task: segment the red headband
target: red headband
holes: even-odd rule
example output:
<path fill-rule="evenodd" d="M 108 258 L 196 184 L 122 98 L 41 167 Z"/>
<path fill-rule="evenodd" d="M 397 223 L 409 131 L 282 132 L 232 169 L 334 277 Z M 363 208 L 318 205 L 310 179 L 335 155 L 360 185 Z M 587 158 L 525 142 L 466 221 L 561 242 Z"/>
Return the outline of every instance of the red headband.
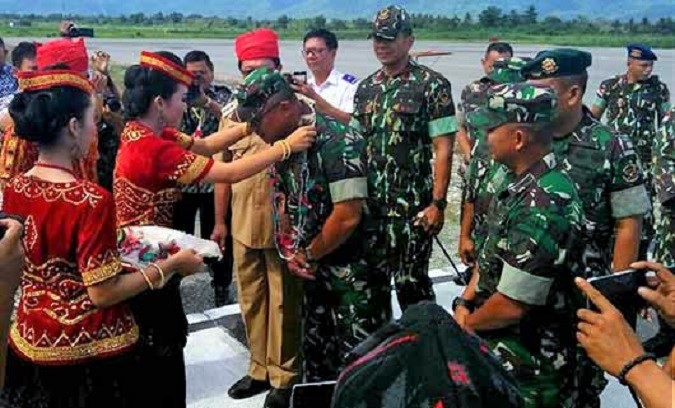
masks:
<path fill-rule="evenodd" d="M 83 73 L 87 71 L 89 66 L 89 60 L 84 40 L 80 38 L 79 40 L 63 39 L 51 41 L 37 46 L 36 53 L 36 59 L 38 70 L 43 70 L 57 64 L 64 64 L 71 70 Z"/>
<path fill-rule="evenodd" d="M 159 71 L 184 84 L 187 86 L 191 85 L 194 78 L 194 75 L 181 66 L 155 53 L 147 51 L 142 51 L 141 55 L 140 64 L 142 66 L 148 67 Z"/>
<path fill-rule="evenodd" d="M 17 75 L 19 82 L 19 86 L 22 91 L 27 92 L 49 89 L 54 87 L 65 86 L 75 87 L 82 90 L 87 93 L 94 94 L 94 87 L 92 83 L 81 74 L 74 71 L 64 70 L 52 70 L 54 71 L 30 72 L 18 72 Z"/>

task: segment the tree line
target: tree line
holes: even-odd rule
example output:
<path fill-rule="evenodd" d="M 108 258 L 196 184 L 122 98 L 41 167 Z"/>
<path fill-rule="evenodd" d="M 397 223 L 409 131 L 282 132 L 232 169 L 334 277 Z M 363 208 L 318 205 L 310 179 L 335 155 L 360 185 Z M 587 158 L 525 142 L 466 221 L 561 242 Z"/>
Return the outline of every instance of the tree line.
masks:
<path fill-rule="evenodd" d="M 515 10 L 507 11 L 495 6 L 490 6 L 477 14 L 467 13 L 462 16 L 447 16 L 424 14 L 413 14 L 412 19 L 414 28 L 422 31 L 437 32 L 498 30 L 502 32 L 516 32 L 525 34 L 554 35 L 561 33 L 588 34 L 630 34 L 675 35 L 675 22 L 672 17 L 665 17 L 652 21 L 645 17 L 638 20 L 632 18 L 626 21 L 616 20 L 592 19 L 582 16 L 564 20 L 555 16 L 540 17 L 534 5 L 521 11 Z M 283 15 L 275 19 L 265 19 L 207 16 L 197 14 L 165 13 L 152 14 L 137 13 L 128 15 L 114 16 L 99 15 L 93 16 L 84 16 L 57 14 L 40 15 L 32 14 L 16 14 L 0 13 L 0 20 L 9 21 L 18 26 L 28 26 L 41 22 L 57 22 L 67 19 L 75 20 L 81 25 L 137 26 L 196 25 L 208 28 L 215 27 L 242 31 L 264 26 L 282 30 L 301 32 L 315 28 L 326 28 L 337 32 L 350 31 L 365 31 L 371 29 L 371 21 L 365 18 L 343 19 L 328 18 L 322 15 L 308 18 L 295 18 Z"/>

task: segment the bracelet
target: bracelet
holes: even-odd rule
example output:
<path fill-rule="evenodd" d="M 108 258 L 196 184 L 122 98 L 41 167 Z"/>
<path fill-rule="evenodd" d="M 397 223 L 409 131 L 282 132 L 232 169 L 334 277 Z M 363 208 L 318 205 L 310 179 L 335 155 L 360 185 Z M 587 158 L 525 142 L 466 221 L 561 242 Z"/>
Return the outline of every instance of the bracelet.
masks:
<path fill-rule="evenodd" d="M 146 282 L 150 290 L 155 290 L 155 288 L 152 283 L 147 274 L 143 269 L 139 269 L 139 271 L 142 275 Z"/>
<path fill-rule="evenodd" d="M 274 143 L 277 145 L 281 146 L 283 151 L 282 160 L 283 161 L 287 160 L 291 155 L 292 154 L 292 150 L 290 146 L 286 140 L 280 140 Z"/>
<path fill-rule="evenodd" d="M 251 123 L 249 122 L 244 122 L 244 129 L 242 137 L 248 136 L 252 133 L 251 128 Z"/>
<path fill-rule="evenodd" d="M 648 360 L 656 361 L 655 355 L 651 353 L 646 353 L 637 357 L 625 364 L 617 376 L 617 378 L 622 385 L 626 386 L 627 385 L 626 377 L 630 370 L 631 370 L 638 365 Z"/>
<path fill-rule="evenodd" d="M 164 287 L 165 283 L 165 275 L 163 269 L 156 263 L 149 263 L 148 265 L 149 267 L 153 267 L 159 272 L 160 278 L 161 278 L 160 283 L 157 288 L 161 288 Z"/>

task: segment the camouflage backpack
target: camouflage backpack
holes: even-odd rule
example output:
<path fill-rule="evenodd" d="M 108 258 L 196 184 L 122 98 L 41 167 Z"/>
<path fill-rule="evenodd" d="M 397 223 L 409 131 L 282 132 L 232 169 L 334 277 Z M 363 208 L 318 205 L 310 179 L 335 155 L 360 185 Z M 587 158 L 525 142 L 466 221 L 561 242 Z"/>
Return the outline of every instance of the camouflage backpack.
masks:
<path fill-rule="evenodd" d="M 424 302 L 408 308 L 400 320 L 382 328 L 357 347 L 352 354 L 353 362 L 340 374 L 332 402 L 332 408 L 511 408 L 520 407 L 523 403 L 514 382 L 482 342 L 477 337 L 466 334 L 443 308 L 430 302 Z"/>

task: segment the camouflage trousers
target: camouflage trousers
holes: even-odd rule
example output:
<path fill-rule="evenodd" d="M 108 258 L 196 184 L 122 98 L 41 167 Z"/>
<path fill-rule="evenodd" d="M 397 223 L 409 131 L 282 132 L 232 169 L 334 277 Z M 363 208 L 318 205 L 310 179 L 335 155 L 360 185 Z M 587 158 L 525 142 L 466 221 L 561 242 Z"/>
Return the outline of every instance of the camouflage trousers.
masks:
<path fill-rule="evenodd" d="M 535 355 L 523 345 L 515 334 L 501 334 L 483 336 L 492 351 L 501 362 L 504 368 L 514 377 L 519 391 L 525 402 L 523 408 L 600 408 L 600 402 L 599 397 L 607 382 L 604 378 L 604 372 L 592 363 L 585 355 L 582 350 L 576 353 L 576 362 L 569 361 L 572 357 L 561 367 L 554 366 L 553 361 L 557 363 L 565 360 L 561 355 L 554 358 L 544 358 Z M 575 354 L 572 350 L 571 355 Z"/>
<path fill-rule="evenodd" d="M 435 301 L 435 295 L 432 282 L 428 275 L 433 237 L 425 232 L 422 228 L 413 225 L 413 221 L 400 218 L 384 218 L 372 221 L 368 258 L 374 269 L 381 271 L 394 280 L 398 302 L 403 312 L 409 306 L 424 301 Z"/>
<path fill-rule="evenodd" d="M 346 356 L 353 348 L 375 331 L 391 320 L 391 292 L 388 277 L 376 270 L 371 269 L 364 260 L 341 266 L 320 264 L 315 275 L 317 280 L 304 282 L 303 327 L 302 352 L 304 373 L 307 382 L 314 382 L 335 380 L 346 364 Z"/>
<path fill-rule="evenodd" d="M 671 268 L 675 267 L 675 220 L 673 219 L 675 216 L 675 200 L 670 200 L 670 201 L 661 206 L 661 213 L 656 227 L 654 259 L 665 266 Z"/>
<path fill-rule="evenodd" d="M 649 251 L 655 238 L 658 221 L 658 217 L 657 211 L 655 211 L 657 203 L 658 202 L 656 192 L 653 183 L 653 179 L 651 174 L 647 172 L 644 173 L 646 182 L 645 184 L 650 200 L 651 209 L 643 216 L 638 259 L 648 259 Z"/>

